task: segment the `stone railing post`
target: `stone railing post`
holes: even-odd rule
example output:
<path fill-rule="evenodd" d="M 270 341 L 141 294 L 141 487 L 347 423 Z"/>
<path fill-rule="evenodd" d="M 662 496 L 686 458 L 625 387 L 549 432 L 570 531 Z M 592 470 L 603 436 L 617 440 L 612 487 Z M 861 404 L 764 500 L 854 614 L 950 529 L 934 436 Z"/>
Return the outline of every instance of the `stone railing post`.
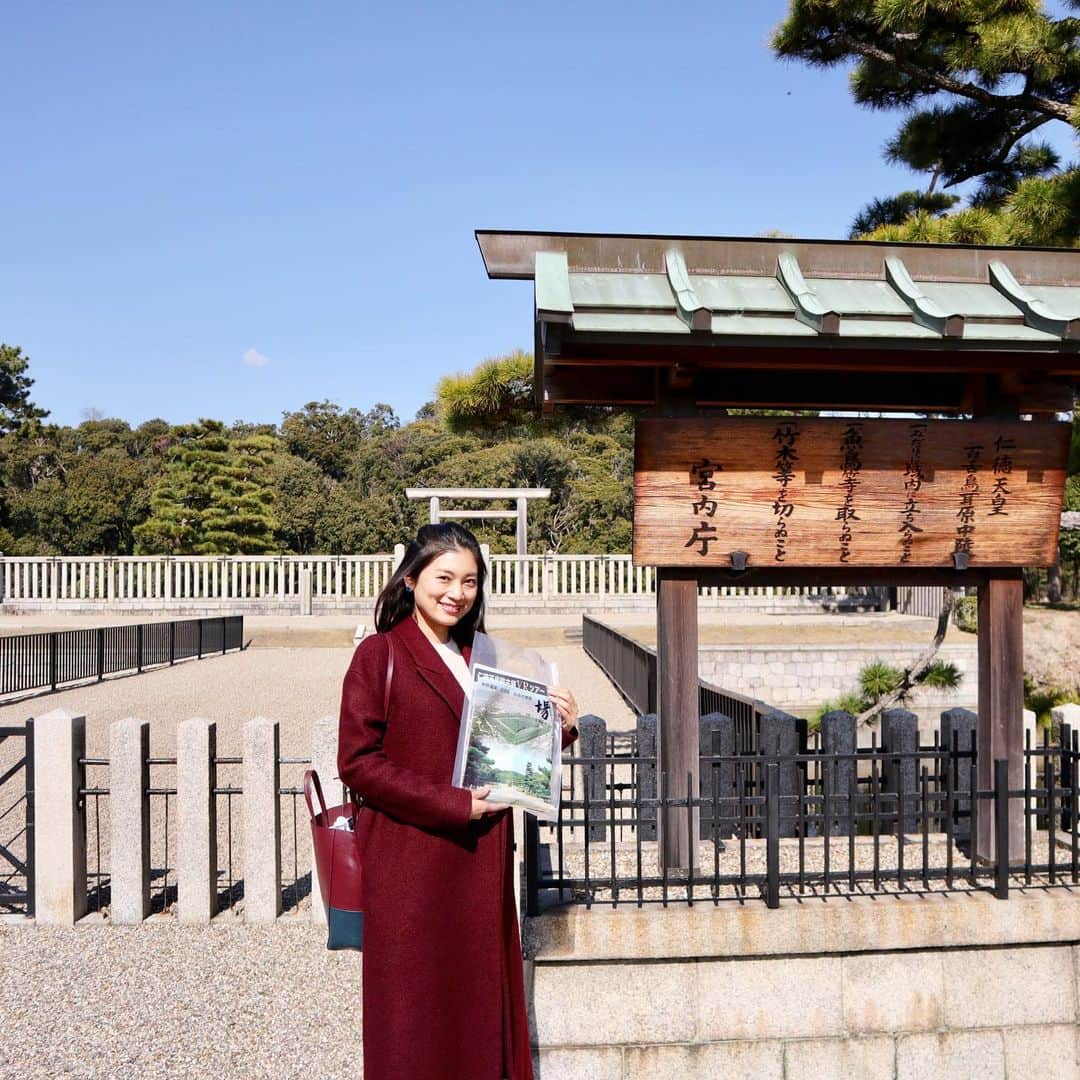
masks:
<path fill-rule="evenodd" d="M 244 913 L 246 922 L 260 924 L 274 922 L 282 911 L 280 876 L 281 864 L 279 794 L 279 726 L 277 722 L 262 718 L 257 718 L 244 725 L 243 742 L 242 788 L 244 891 Z"/>
<path fill-rule="evenodd" d="M 312 615 L 312 568 L 302 568 L 299 572 L 299 615 L 308 616 Z"/>
<path fill-rule="evenodd" d="M 3 551 L 0 551 L 0 605 L 4 602 L 6 594 L 6 565 L 4 559 Z"/>
<path fill-rule="evenodd" d="M 85 717 L 58 709 L 37 718 L 34 725 L 34 766 L 35 820 L 34 843 L 35 871 L 35 914 L 38 924 L 72 926 L 86 913 L 87 902 L 85 802 L 79 791 L 84 787 L 85 767 L 79 763 L 85 756 Z"/>
<path fill-rule="evenodd" d="M 761 757 L 776 760 L 779 764 L 780 836 L 794 836 L 797 830 L 796 813 L 796 799 L 804 794 L 804 782 L 801 770 L 795 759 L 805 748 L 806 721 L 778 709 L 773 709 L 761 715 L 759 722 L 759 746 Z M 765 776 L 763 764 L 761 776 Z"/>
<path fill-rule="evenodd" d="M 494 583 L 492 574 L 493 568 L 490 551 L 490 545 L 481 543 L 480 548 L 482 558 L 486 568 L 486 593 L 484 598 L 487 602 L 495 595 L 494 590 Z"/>
<path fill-rule="evenodd" d="M 316 720 L 313 725 L 311 751 L 312 768 L 318 775 L 328 807 L 340 803 L 341 785 L 338 775 L 337 759 L 338 745 L 338 717 L 326 716 Z M 314 858 L 309 829 L 308 846 L 311 871 L 311 920 L 317 925 L 326 925 L 326 914 Z"/>
<path fill-rule="evenodd" d="M 970 842 L 971 824 L 972 755 L 975 750 L 977 723 L 977 714 L 969 710 L 957 707 L 940 713 L 939 744 L 947 755 L 943 763 L 945 769 L 951 771 L 951 777 L 941 777 L 942 788 L 951 785 L 954 807 L 953 836 L 956 843 L 965 845 Z"/>
<path fill-rule="evenodd" d="M 711 840 L 714 830 L 724 839 L 733 836 L 732 821 L 735 815 L 737 791 L 735 762 L 702 761 L 700 765 L 699 784 L 702 805 L 700 823 L 700 836 L 702 840 Z M 715 712 L 701 716 L 699 727 L 699 753 L 702 758 L 735 757 L 735 724 L 731 717 Z"/>
<path fill-rule="evenodd" d="M 604 820 L 607 813 L 607 777 L 605 763 L 579 766 L 582 785 L 582 797 L 590 802 L 587 814 L 587 834 L 589 842 L 604 842 L 608 833 Z M 579 738 L 580 757 L 604 759 L 607 755 L 607 732 L 606 723 L 602 718 L 589 714 L 578 718 Z"/>
<path fill-rule="evenodd" d="M 918 717 L 908 710 L 897 708 L 886 710 L 882 715 L 882 748 L 887 757 L 885 767 L 885 790 L 894 794 L 897 801 L 897 818 L 895 823 L 889 822 L 886 827 L 889 832 L 906 834 L 915 832 L 917 819 L 918 765 L 916 754 L 918 747 Z"/>
<path fill-rule="evenodd" d="M 178 886 L 179 922 L 186 924 L 208 923 L 217 912 L 217 850 L 216 777 L 216 723 L 199 717 L 179 723 L 177 732 Z"/>
<path fill-rule="evenodd" d="M 110 846 L 110 920 L 117 925 L 136 925 L 150 913 L 150 829 L 148 789 L 149 785 L 149 721 L 127 718 L 113 723 L 110 728 L 109 778 Z"/>
<path fill-rule="evenodd" d="M 829 835 L 848 835 L 854 824 L 851 815 L 855 808 L 849 804 L 857 781 L 856 763 L 857 735 L 854 715 L 846 711 L 833 709 L 822 717 L 820 731 L 820 751 L 825 756 L 821 763 L 824 790 L 829 796 L 831 820 L 828 825 Z M 838 756 L 836 760 L 831 759 L 832 754 Z"/>

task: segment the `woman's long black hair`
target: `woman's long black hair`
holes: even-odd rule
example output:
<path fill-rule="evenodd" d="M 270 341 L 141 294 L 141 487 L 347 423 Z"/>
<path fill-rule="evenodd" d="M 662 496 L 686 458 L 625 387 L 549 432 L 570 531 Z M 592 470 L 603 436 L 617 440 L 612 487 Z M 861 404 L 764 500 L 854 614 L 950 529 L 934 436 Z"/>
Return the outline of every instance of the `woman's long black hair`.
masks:
<path fill-rule="evenodd" d="M 386 633 L 414 612 L 414 599 L 412 591 L 405 584 L 406 577 L 415 579 L 430 562 L 441 555 L 456 550 L 467 551 L 475 557 L 477 568 L 477 595 L 474 604 L 450 631 L 451 635 L 459 644 L 468 642 L 475 631 L 484 632 L 484 589 L 486 577 L 486 568 L 478 542 L 469 530 L 454 522 L 423 525 L 408 547 L 401 563 L 379 595 L 375 608 L 375 625 L 378 633 Z"/>

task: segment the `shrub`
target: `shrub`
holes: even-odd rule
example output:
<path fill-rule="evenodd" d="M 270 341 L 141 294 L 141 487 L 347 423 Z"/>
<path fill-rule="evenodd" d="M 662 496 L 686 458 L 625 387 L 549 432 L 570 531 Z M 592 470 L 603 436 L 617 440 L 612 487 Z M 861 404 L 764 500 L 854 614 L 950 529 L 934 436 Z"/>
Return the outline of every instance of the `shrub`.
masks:
<path fill-rule="evenodd" d="M 964 596 L 958 598 L 956 602 L 953 615 L 955 624 L 962 632 L 977 633 L 978 624 L 977 611 L 977 596 Z"/>

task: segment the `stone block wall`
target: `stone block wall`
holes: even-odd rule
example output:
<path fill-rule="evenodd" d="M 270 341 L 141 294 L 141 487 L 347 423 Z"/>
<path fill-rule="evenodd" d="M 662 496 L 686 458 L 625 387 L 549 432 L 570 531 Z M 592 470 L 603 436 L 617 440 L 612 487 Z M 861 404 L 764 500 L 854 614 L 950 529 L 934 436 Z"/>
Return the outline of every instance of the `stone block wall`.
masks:
<path fill-rule="evenodd" d="M 526 947 L 530 954 L 532 1017 L 539 1080 L 748 1077 L 765 1080 L 796 1077 L 925 1080 L 932 1078 L 1080 1077 L 1080 903 L 1065 893 L 1053 896 L 1014 896 L 1003 902 L 983 894 L 878 899 L 811 906 L 785 905 L 777 912 L 753 907 L 635 911 L 564 910 L 526 921 Z"/>
<path fill-rule="evenodd" d="M 821 644 L 784 646 L 769 644 L 752 646 L 730 645 L 703 645 L 700 649 L 699 670 L 702 678 L 727 690 L 760 699 L 787 711 L 803 716 L 817 705 L 858 689 L 858 671 L 867 664 L 878 659 L 897 667 L 906 667 L 925 649 L 923 644 L 899 645 Z M 955 707 L 976 708 L 978 680 L 976 643 L 944 644 L 938 655 L 941 660 L 955 664 L 963 676 L 960 686 L 955 693 L 927 688 L 916 691 L 909 706 L 924 722 L 928 719 L 935 725 L 940 711 Z"/>

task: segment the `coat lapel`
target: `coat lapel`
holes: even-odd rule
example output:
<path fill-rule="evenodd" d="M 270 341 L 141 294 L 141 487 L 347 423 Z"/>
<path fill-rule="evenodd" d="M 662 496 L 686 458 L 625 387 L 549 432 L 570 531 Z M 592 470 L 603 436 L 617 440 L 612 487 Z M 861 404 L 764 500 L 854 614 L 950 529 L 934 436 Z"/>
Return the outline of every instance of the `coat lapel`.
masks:
<path fill-rule="evenodd" d="M 400 640 L 411 656 L 418 674 L 446 704 L 456 721 L 460 720 L 465 700 L 464 693 L 457 680 L 437 653 L 429 640 L 411 618 L 406 618 L 393 629 L 395 640 Z M 471 648 L 462 650 L 467 664 Z"/>

